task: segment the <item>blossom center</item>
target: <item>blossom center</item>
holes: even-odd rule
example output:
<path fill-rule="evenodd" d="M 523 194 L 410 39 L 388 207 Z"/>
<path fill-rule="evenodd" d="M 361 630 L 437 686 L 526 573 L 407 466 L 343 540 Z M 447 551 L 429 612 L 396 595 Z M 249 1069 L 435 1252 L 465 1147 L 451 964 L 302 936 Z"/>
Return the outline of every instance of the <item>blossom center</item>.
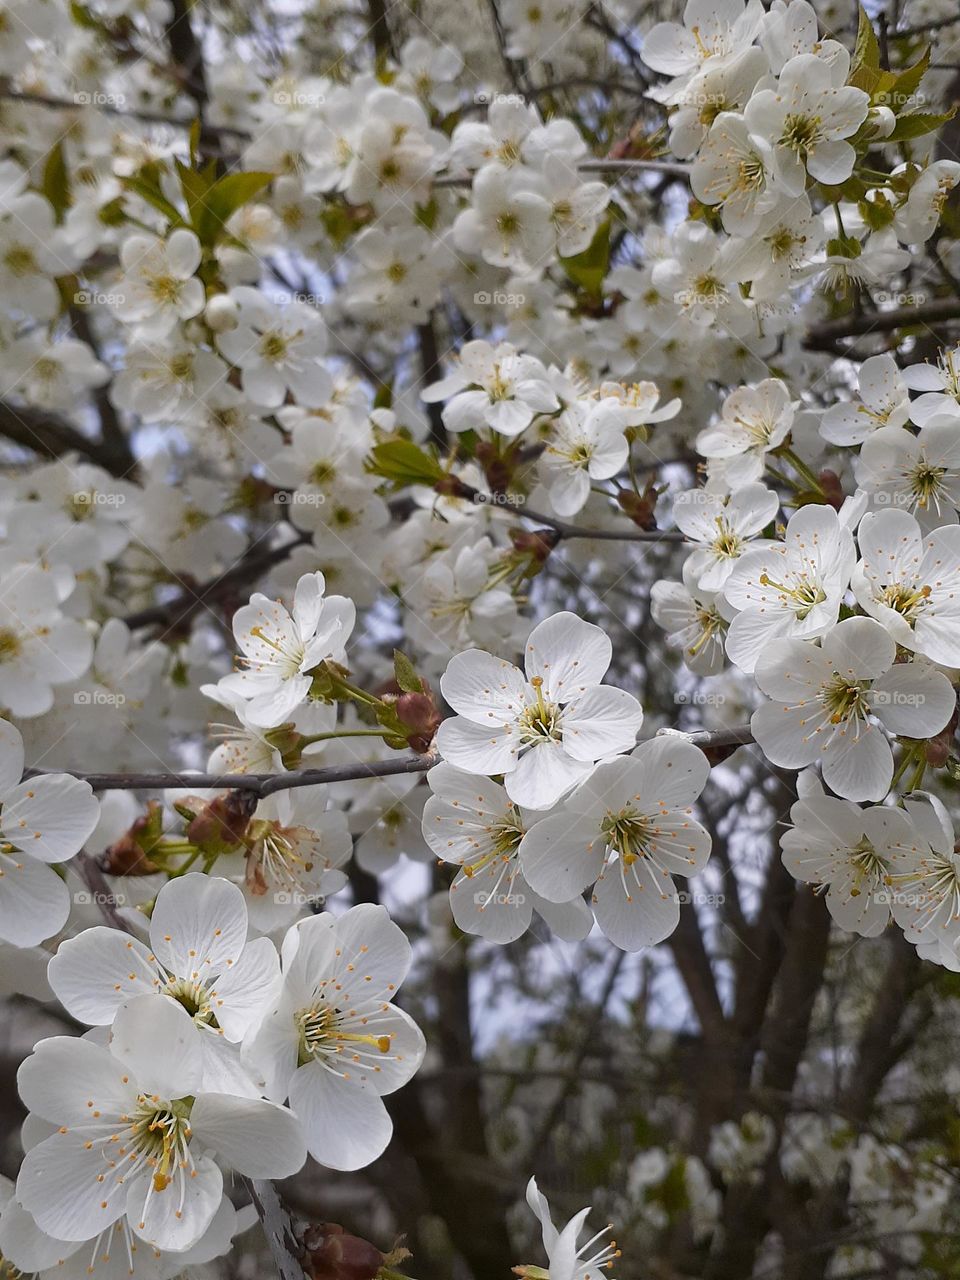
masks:
<path fill-rule="evenodd" d="M 918 506 L 924 509 L 934 504 L 939 508 L 939 499 L 945 492 L 943 480 L 947 473 L 947 468 L 923 461 L 918 463 L 909 475 L 910 492 L 914 497 Z"/>
<path fill-rule="evenodd" d="M 718 516 L 715 521 L 718 531 L 717 535 L 711 545 L 712 549 L 717 556 L 724 559 L 735 558 L 741 553 L 743 546 L 743 540 L 733 529 L 724 516 Z"/>
<path fill-rule="evenodd" d="M 14 659 L 20 654 L 22 647 L 22 642 L 17 632 L 10 627 L 0 627 L 0 663 Z"/>
<path fill-rule="evenodd" d="M 138 1107 L 130 1125 L 128 1141 L 129 1149 L 126 1158 L 138 1165 L 145 1163 L 153 1169 L 153 1190 L 159 1192 L 165 1190 L 176 1173 L 192 1167 L 193 1162 L 189 1152 L 189 1144 L 192 1133 L 189 1121 L 194 1099 L 189 1097 L 166 1103 L 142 1094 L 138 1098 Z M 122 1144 L 116 1154 L 125 1154 Z"/>
<path fill-rule="evenodd" d="M 299 1050 L 298 1061 L 301 1066 L 315 1059 L 324 1062 L 328 1058 L 348 1052 L 355 1058 L 376 1056 L 360 1046 L 369 1046 L 379 1054 L 387 1054 L 391 1046 L 391 1036 L 348 1031 L 344 1029 L 344 1017 L 340 1010 L 319 1001 L 310 1007 L 300 1010 L 294 1015 L 299 1037 Z"/>
<path fill-rule="evenodd" d="M 922 612 L 931 594 L 931 588 L 926 585 L 913 590 L 904 583 L 892 583 L 883 588 L 879 596 L 880 602 L 893 610 L 910 622 L 914 622 Z"/>
<path fill-rule="evenodd" d="M 167 981 L 166 992 L 172 999 L 176 1000 L 195 1021 L 207 1025 L 216 1025 L 216 1019 L 211 1004 L 211 994 L 203 982 L 172 976 Z"/>
<path fill-rule="evenodd" d="M 535 691 L 535 701 L 524 708 L 518 719 L 521 742 L 530 745 L 546 741 L 559 741 L 562 735 L 562 711 L 559 706 L 546 700 L 542 688 L 542 677 L 533 677 L 530 682 Z"/>
<path fill-rule="evenodd" d="M 759 580 L 761 585 L 771 587 L 780 592 L 782 604 L 794 612 L 798 620 L 802 621 L 808 617 L 815 607 L 827 600 L 827 595 L 820 584 L 805 576 L 800 577 L 791 587 L 774 581 L 765 573 L 761 573 Z"/>
<path fill-rule="evenodd" d="M 869 686 L 862 682 L 852 681 L 835 672 L 832 678 L 821 689 L 819 699 L 830 715 L 831 722 L 837 724 L 852 718 L 865 720 L 870 712 L 870 706 L 868 696 Z"/>
<path fill-rule="evenodd" d="M 37 271 L 37 264 L 32 250 L 27 246 L 16 244 L 8 249 L 4 257 L 4 262 L 10 272 L 15 276 L 22 277 Z"/>
<path fill-rule="evenodd" d="M 850 891 L 852 897 L 860 897 L 865 884 L 871 892 L 886 882 L 887 872 L 887 864 L 868 840 L 864 838 L 850 856 L 850 864 L 854 871 L 854 881 Z"/>
<path fill-rule="evenodd" d="M 601 831 L 605 838 L 607 845 L 617 850 L 624 865 L 630 866 L 640 858 L 648 856 L 655 831 L 654 824 L 648 816 L 627 808 L 616 813 L 610 812 L 601 824 Z"/>
<path fill-rule="evenodd" d="M 179 301 L 183 283 L 170 275 L 155 275 L 148 279 L 147 286 L 150 293 L 158 303 L 172 305 Z"/>
<path fill-rule="evenodd" d="M 819 117 L 804 115 L 800 113 L 793 113 L 786 116 L 782 133 L 779 140 L 781 145 L 793 151 L 800 157 L 804 157 L 818 137 L 820 122 Z"/>

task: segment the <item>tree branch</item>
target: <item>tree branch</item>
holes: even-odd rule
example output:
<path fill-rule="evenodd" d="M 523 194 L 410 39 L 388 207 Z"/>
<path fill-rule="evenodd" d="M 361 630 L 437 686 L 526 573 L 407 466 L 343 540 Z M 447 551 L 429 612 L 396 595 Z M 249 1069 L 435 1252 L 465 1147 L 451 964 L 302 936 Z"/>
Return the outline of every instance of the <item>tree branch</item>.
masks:
<path fill-rule="evenodd" d="M 170 601 L 154 605 L 124 616 L 122 620 L 132 631 L 154 625 L 162 625 L 172 629 L 180 627 L 200 609 L 230 593 L 237 587 L 248 583 L 270 568 L 282 562 L 298 547 L 309 543 L 310 535 L 302 535 L 281 545 L 257 552 L 249 553 L 235 565 L 194 589 L 186 588 Z"/>
<path fill-rule="evenodd" d="M 114 443 L 90 438 L 74 426 L 57 415 L 32 407 L 13 406 L 8 401 L 0 400 L 0 436 L 32 451 L 45 458 L 56 459 L 74 451 L 120 479 L 129 472 L 133 455 L 120 456 Z"/>
<path fill-rule="evenodd" d="M 410 756 L 374 762 L 365 762 L 272 774 L 215 774 L 183 772 L 135 773 L 90 773 L 71 769 L 27 769 L 24 776 L 42 776 L 49 773 L 66 773 L 88 782 L 95 791 L 115 789 L 127 790 L 175 788 L 248 790 L 262 798 L 280 791 L 315 785 L 428 771 L 438 760 L 433 754 Z M 733 730 L 697 731 L 678 735 L 702 749 L 740 745 L 753 741 L 748 725 Z"/>

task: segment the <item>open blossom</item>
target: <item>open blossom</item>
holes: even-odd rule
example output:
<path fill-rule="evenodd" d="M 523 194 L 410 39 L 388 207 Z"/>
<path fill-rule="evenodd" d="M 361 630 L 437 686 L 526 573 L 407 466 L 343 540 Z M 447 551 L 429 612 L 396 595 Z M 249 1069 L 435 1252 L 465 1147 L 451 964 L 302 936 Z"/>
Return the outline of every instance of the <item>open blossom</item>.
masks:
<path fill-rule="evenodd" d="M 859 398 L 832 406 L 824 412 L 820 425 L 820 433 L 827 442 L 843 445 L 855 445 L 866 441 L 873 432 L 885 427 L 903 427 L 912 412 L 907 386 L 893 357 L 885 354 L 871 357 L 864 361 L 859 370 Z"/>
<path fill-rule="evenodd" d="M 651 589 L 651 614 L 656 624 L 665 630 L 667 646 L 679 651 L 688 669 L 701 677 L 719 674 L 726 666 L 725 637 L 728 622 L 719 611 L 716 593 L 706 591 L 695 583 L 690 557 L 683 566 L 683 582 L 657 580 Z"/>
<path fill-rule="evenodd" d="M 0 705 L 17 717 L 35 717 L 49 711 L 54 701 L 54 688 L 81 677 L 88 670 L 93 654 L 93 642 L 90 630 L 74 618 L 64 616 L 62 607 L 75 585 L 74 575 L 63 566 L 51 569 L 38 564 L 19 563 L 0 569 Z"/>
<path fill-rule="evenodd" d="M 53 867 L 75 856 L 99 821 L 99 804 L 87 782 L 64 774 L 46 774 L 21 781 L 24 764 L 23 740 L 17 728 L 5 720 L 0 720 L 0 939 L 22 947 L 33 946 L 57 933 L 68 920 L 71 899 L 66 885 Z"/>
<path fill-rule="evenodd" d="M 477 173 L 472 186 L 472 205 L 458 215 L 453 227 L 454 244 L 464 253 L 477 253 L 492 266 L 537 269 L 551 257 L 555 240 L 552 206 L 542 193 L 539 175 L 529 170 L 520 174 L 498 163 L 486 165 Z"/>
<path fill-rule="evenodd" d="M 624 431 L 624 410 L 619 400 L 611 398 L 592 402 L 576 401 L 562 411 L 552 425 L 551 437 L 541 457 L 540 466 L 554 511 L 561 517 L 573 516 L 587 503 L 592 480 L 603 480 L 617 474 L 626 463 L 629 447 Z"/>
<path fill-rule="evenodd" d="M 898 237 L 903 243 L 920 244 L 928 240 L 935 232 L 950 194 L 960 181 L 960 164 L 952 160 L 942 159 L 935 161 L 924 170 L 910 188 L 905 204 L 898 210 L 894 223 Z"/>
<path fill-rule="evenodd" d="M 892 426 L 879 428 L 864 441 L 854 465 L 854 472 L 858 485 L 871 495 L 872 503 L 877 506 L 888 506 L 912 512 L 924 532 L 957 522 L 957 508 L 960 503 L 960 415 L 952 413 L 929 417 L 916 435 L 901 428 Z"/>
<path fill-rule="evenodd" d="M 600 628 L 564 611 L 535 626 L 525 643 L 525 670 L 475 648 L 452 658 L 440 683 L 442 695 L 458 715 L 441 723 L 436 739 L 441 756 L 465 770 L 486 775 L 504 774 L 506 792 L 515 803 L 534 809 L 547 809 L 590 772 L 597 759 L 631 749 L 644 715 L 638 701 L 627 692 L 600 683 L 612 660 L 612 643 Z"/>
<path fill-rule="evenodd" d="M 65 1009 L 80 1020 L 94 1026 L 110 1026 L 120 1006 L 135 996 L 157 994 L 180 1005 L 190 1016 L 203 1067 L 202 1088 L 206 1091 L 256 1096 L 239 1062 L 239 1042 L 256 1025 L 273 998 L 280 979 L 279 959 L 273 943 L 264 937 L 247 942 L 248 915 L 241 890 L 223 878 L 191 873 L 167 883 L 157 896 L 149 927 L 149 947 L 111 927 L 95 926 L 62 943 L 47 969 L 52 988 Z"/>
<path fill-rule="evenodd" d="M 184 1250 L 195 1244 L 209 1227 L 222 1201 L 223 1175 L 220 1164 L 253 1178 L 281 1178 L 299 1171 L 307 1154 L 295 1118 L 284 1108 L 258 1098 L 203 1092 L 203 1056 L 188 1013 L 179 1004 L 156 995 L 141 995 L 120 1006 L 112 1024 L 109 1048 L 85 1039 L 58 1037 L 42 1040 L 17 1073 L 20 1096 L 30 1111 L 57 1130 L 27 1152 L 17 1180 L 16 1198 L 43 1230 L 62 1241 L 93 1240 L 125 1215 L 135 1236 L 161 1249 Z"/>
<path fill-rule="evenodd" d="M 124 323 L 136 325 L 139 336 L 145 339 L 162 339 L 181 321 L 198 315 L 206 303 L 204 284 L 194 275 L 201 262 L 201 245 L 194 232 L 181 228 L 172 232 L 167 240 L 140 234 L 131 235 L 121 244 L 120 257 L 123 274 L 118 284 L 115 312 Z"/>
<path fill-rule="evenodd" d="M 673 517 L 680 530 L 693 542 L 699 544 L 686 561 L 690 578 L 701 590 L 715 592 L 721 590 L 741 557 L 749 551 L 764 544 L 756 538 L 775 518 L 780 506 L 779 495 L 761 484 L 746 484 L 726 496 L 704 489 L 685 490 L 675 495 L 673 502 Z"/>
<path fill-rule="evenodd" d="M 436 554 L 425 570 L 403 594 L 407 610 L 407 631 L 411 641 L 429 653 L 448 655 L 470 644 L 505 641 L 516 623 L 517 614 L 516 603 L 510 591 L 498 582 L 498 565 L 502 569 L 503 553 L 487 536 L 470 545 L 455 545 L 447 551 Z"/>
<path fill-rule="evenodd" d="M 856 157 L 855 148 L 846 140 L 856 133 L 866 117 L 870 102 L 869 96 L 860 89 L 845 84 L 847 69 L 842 62 L 832 64 L 812 53 L 803 53 L 789 61 L 782 69 L 775 89 L 764 89 L 754 94 L 745 107 L 744 118 L 750 130 L 771 143 L 780 182 L 788 195 L 799 196 L 804 192 L 809 176 L 826 184 L 840 184 L 850 176 Z"/>
<path fill-rule="evenodd" d="M 655 86 L 650 92 L 650 96 L 674 108 L 670 118 L 670 148 L 677 157 L 684 160 L 693 158 L 708 135 L 714 118 L 714 111 L 731 113 L 743 107 L 760 79 L 768 69 L 762 50 L 752 45 L 730 60 L 712 59 L 705 62 L 700 72 L 687 82 L 676 87 Z"/>
<path fill-rule="evenodd" d="M 302 302 L 292 302 L 281 308 L 256 289 L 241 286 L 233 290 L 231 295 L 240 307 L 237 327 L 217 336 L 218 347 L 225 358 L 241 369 L 242 390 L 253 402 L 268 408 L 280 408 L 288 391 L 292 392 L 298 404 L 305 407 L 319 407 L 327 403 L 332 389 L 332 378 L 322 359 L 326 349 L 325 331 L 316 311 Z"/>
<path fill-rule="evenodd" d="M 822 635 L 837 622 L 842 596 L 848 587 L 857 556 L 852 535 L 831 507 L 814 505 L 802 507 L 789 519 L 783 543 L 770 543 L 743 556 L 724 584 L 724 597 L 735 613 L 727 637 L 727 654 L 744 672 L 752 672 L 767 643 L 781 636 L 806 639 Z"/>
<path fill-rule="evenodd" d="M 913 832 L 913 841 L 904 851 L 904 863 L 891 878 L 891 909 L 895 920 L 903 929 L 908 940 L 917 943 L 938 943 L 952 951 L 956 962 L 960 945 L 960 860 L 953 821 L 944 804 L 934 795 L 924 792 L 915 792 L 904 798 L 903 806 Z"/>
<path fill-rule="evenodd" d="M 321 785 L 277 792 L 259 800 L 246 832 L 247 846 L 243 853 L 223 859 L 217 864 L 223 875 L 230 875 L 242 887 L 251 927 L 266 934 L 288 925 L 303 912 L 321 905 L 326 897 L 340 890 L 347 879 L 341 869 L 354 851 L 344 812 L 331 805 L 326 788 Z M 233 872 L 234 857 L 241 865 Z"/>
<path fill-rule="evenodd" d="M 773 700 L 755 710 L 750 724 L 755 738 L 771 763 L 795 769 L 819 762 L 825 783 L 839 795 L 852 800 L 880 800 L 887 794 L 893 774 L 893 755 L 886 733 L 901 734 L 912 739 L 927 739 L 943 729 L 955 711 L 956 697 L 948 678 L 924 661 L 896 663 L 896 642 L 881 624 L 865 617 L 843 620 L 816 645 L 805 640 L 783 639 L 770 643 L 758 659 L 754 673 L 758 686 Z"/>
<path fill-rule="evenodd" d="M 683 23 L 666 22 L 655 25 L 645 36 L 641 53 L 642 60 L 654 70 L 676 77 L 687 76 L 709 66 L 723 64 L 753 44 L 760 27 L 764 12 L 761 0 L 723 0 L 719 3 L 712 3 L 708 0 L 687 0 L 683 13 Z"/>
<path fill-rule="evenodd" d="M 13 1183 L 0 1176 L 0 1254 L 8 1268 L 49 1280 L 56 1276 L 68 1280 L 88 1280 L 91 1275 L 114 1277 L 121 1271 L 130 1280 L 170 1280 L 188 1268 L 198 1267 L 228 1253 L 235 1237 L 251 1226 L 252 1207 L 236 1211 L 228 1196 L 224 1194 L 210 1224 L 195 1244 L 182 1251 L 170 1251 L 148 1245 L 133 1234 L 125 1218 L 119 1219 L 92 1241 L 60 1241 L 40 1229 L 34 1220 L 16 1200 Z"/>
<path fill-rule="evenodd" d="M 340 663 L 356 618 L 353 602 L 342 596 L 325 597 L 325 578 L 320 572 L 303 575 L 297 583 L 291 614 L 282 604 L 257 593 L 233 617 L 233 633 L 242 654 L 243 669 L 221 679 L 218 687 L 228 695 L 236 695 L 246 700 L 245 717 L 254 726 L 273 728 L 293 718 L 300 706 L 306 701 L 312 681 L 312 673 L 326 658 Z"/>
<path fill-rule="evenodd" d="M 860 608 L 883 624 L 900 646 L 949 667 L 960 667 L 960 525 L 949 525 L 924 536 L 916 519 L 906 511 L 886 510 L 865 515 L 858 530 L 861 559 L 854 572 L 851 585 Z"/>
<path fill-rule="evenodd" d="M 763 216 L 776 207 L 781 199 L 771 143 L 751 132 L 743 116 L 732 112 L 721 112 L 713 123 L 694 163 L 691 174 L 691 186 L 696 197 L 704 204 L 719 206 L 724 229 L 731 235 L 748 236 L 755 231 Z"/>
<path fill-rule="evenodd" d="M 783 443 L 793 424 L 796 403 L 792 402 L 785 384 L 780 379 L 766 379 L 757 385 L 738 388 L 724 400 L 719 422 L 703 431 L 697 438 L 697 451 L 707 458 L 720 460 L 723 464 L 723 479 L 732 491 L 762 478 L 767 453 Z"/>
<path fill-rule="evenodd" d="M 790 809 L 790 825 L 780 837 L 784 867 L 800 881 L 826 887 L 826 903 L 832 917 L 841 928 L 868 937 L 877 936 L 888 925 L 891 916 L 892 884 L 913 863 L 911 855 L 920 848 L 911 819 L 900 809 L 876 805 L 863 808 L 847 800 L 824 794 L 812 781 L 804 784 L 800 798 Z"/>
<path fill-rule="evenodd" d="M 429 771 L 428 780 L 432 793 L 423 810 L 422 825 L 424 838 L 437 858 L 461 867 L 449 891 L 453 917 L 460 929 L 500 943 L 513 941 L 529 929 L 534 909 L 558 936 L 571 942 L 584 938 L 592 926 L 592 915 L 578 894 L 568 902 L 556 903 L 531 890 L 520 867 L 519 848 L 526 833 L 542 814 L 526 814 L 510 800 L 504 788 L 491 780 L 468 773 L 444 762 Z"/>
<path fill-rule="evenodd" d="M 941 351 L 938 364 L 920 363 L 907 366 L 903 371 L 902 378 L 907 387 L 921 393 L 910 405 L 910 419 L 919 426 L 923 426 L 929 418 L 941 413 L 956 414 L 960 400 L 960 346 Z"/>
<path fill-rule="evenodd" d="M 578 1245 L 579 1237 L 590 1212 L 590 1207 L 582 1209 L 559 1231 L 554 1225 L 547 1200 L 539 1190 L 535 1178 L 531 1178 L 526 1189 L 527 1204 L 540 1222 L 544 1249 L 548 1260 L 547 1270 L 532 1266 L 521 1266 L 513 1269 L 522 1278 L 556 1280 L 595 1280 L 601 1273 L 610 1277 L 610 1270 L 620 1255 L 614 1240 L 604 1243 L 591 1254 L 586 1253 L 613 1229 L 609 1225 L 582 1245 Z"/>
<path fill-rule="evenodd" d="M 477 340 L 463 345 L 453 373 L 426 388 L 421 397 L 427 404 L 447 400 L 443 410 L 443 422 L 450 431 L 458 432 L 487 427 L 509 438 L 518 435 L 528 427 L 537 413 L 554 413 L 560 406 L 541 362 L 533 357 L 518 354 L 510 344 L 502 343 L 495 347 L 484 341 Z"/>
<path fill-rule="evenodd" d="M 275 1004 L 245 1046 L 248 1063 L 262 1078 L 267 1096 L 279 1100 L 288 1097 L 302 1128 L 310 1154 L 325 1167 L 343 1170 L 360 1169 L 377 1158 L 390 1140 L 392 1124 L 382 1098 L 404 1085 L 417 1071 L 425 1051 L 423 1036 L 411 1018 L 391 1001 L 411 965 L 411 945 L 382 907 L 363 903 L 337 918 L 327 914 L 310 917 L 289 929 L 282 945 L 283 984 Z"/>
<path fill-rule="evenodd" d="M 563 812 L 542 819 L 527 832 L 520 847 L 520 867 L 533 889 L 552 901 L 567 901 L 591 885 L 594 914 L 601 931 L 616 945 L 634 952 L 665 939 L 679 922 L 679 900 L 673 876 L 691 877 L 704 869 L 712 846 L 709 834 L 692 815 L 692 807 L 709 777 L 709 764 L 701 751 L 675 734 L 644 742 L 629 756 L 601 763 L 565 802 Z"/>

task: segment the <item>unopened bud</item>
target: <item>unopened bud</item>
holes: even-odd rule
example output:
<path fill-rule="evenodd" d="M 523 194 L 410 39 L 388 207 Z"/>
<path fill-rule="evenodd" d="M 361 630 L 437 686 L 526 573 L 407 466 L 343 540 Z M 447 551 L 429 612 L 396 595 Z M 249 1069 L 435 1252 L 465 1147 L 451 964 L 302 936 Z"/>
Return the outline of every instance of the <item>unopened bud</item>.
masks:
<path fill-rule="evenodd" d="M 411 749 L 420 754 L 426 754 L 430 749 L 435 735 L 441 721 L 441 717 L 432 693 L 428 689 L 421 693 L 404 692 L 398 697 L 394 705 L 397 716 L 403 726 L 411 731 L 407 740 Z"/>
<path fill-rule="evenodd" d="M 339 1224 L 328 1223 L 310 1226 L 303 1235 L 305 1253 L 302 1262 L 305 1274 L 312 1280 L 375 1280 L 385 1260 L 385 1255 L 368 1241 L 346 1233 Z"/>
<path fill-rule="evenodd" d="M 239 307 L 236 301 L 226 293 L 220 293 L 210 298 L 205 307 L 204 318 L 210 329 L 215 333 L 224 333 L 237 329 L 239 322 Z"/>
<path fill-rule="evenodd" d="M 835 471 L 828 469 L 824 469 L 820 473 L 818 478 L 823 491 L 824 501 L 835 509 L 839 511 L 843 504 L 845 497 L 840 479 Z"/>
<path fill-rule="evenodd" d="M 187 838 L 193 845 L 204 846 L 218 844 L 233 846 L 240 844 L 246 833 L 250 819 L 257 803 L 257 797 L 254 792 L 245 790 L 232 790 L 216 797 L 199 808 L 197 815 L 188 826 L 186 832 Z"/>

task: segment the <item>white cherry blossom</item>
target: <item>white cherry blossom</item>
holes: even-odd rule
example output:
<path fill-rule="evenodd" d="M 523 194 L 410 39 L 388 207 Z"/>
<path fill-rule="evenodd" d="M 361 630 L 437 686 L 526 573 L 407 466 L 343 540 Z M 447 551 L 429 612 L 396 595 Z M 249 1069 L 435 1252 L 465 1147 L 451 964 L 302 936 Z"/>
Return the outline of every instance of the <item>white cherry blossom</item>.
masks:
<path fill-rule="evenodd" d="M 691 877 L 704 869 L 711 849 L 710 835 L 692 815 L 692 807 L 706 783 L 710 768 L 702 751 L 672 734 L 641 744 L 632 755 L 600 764 L 567 800 L 564 813 L 542 819 L 527 832 L 520 845 L 520 867 L 531 886 L 548 900 L 563 902 L 592 885 L 593 912 L 602 931 L 616 946 L 634 952 L 665 939 L 679 922 L 679 900 L 673 876 Z"/>
<path fill-rule="evenodd" d="M 600 683 L 612 660 L 612 644 L 601 629 L 568 612 L 558 613 L 536 626 L 526 640 L 524 670 L 475 648 L 455 656 L 449 663 L 440 685 L 444 697 L 458 715 L 441 723 L 436 742 L 441 756 L 469 772 L 505 775 L 505 790 L 514 803 L 533 809 L 547 809 L 589 773 L 597 759 L 631 749 L 642 721 L 642 709 L 632 694 Z"/>
<path fill-rule="evenodd" d="M 287 1097 L 303 1131 L 310 1154 L 328 1168 L 349 1170 L 361 1168 L 375 1160 L 389 1143 L 393 1125 L 381 1099 L 407 1083 L 419 1067 L 426 1046 L 414 1020 L 390 1001 L 410 968 L 411 948 L 401 929 L 390 920 L 384 907 L 362 904 L 336 919 L 328 914 L 310 917 L 289 929 L 282 946 L 283 985 L 277 1001 L 245 1046 L 248 1063 L 263 1079 L 267 1096 L 280 1101 Z"/>
<path fill-rule="evenodd" d="M 754 737 L 770 761 L 783 767 L 798 768 L 819 762 L 825 783 L 840 796 L 853 800 L 880 800 L 887 794 L 893 774 L 893 755 L 885 732 L 922 740 L 933 736 L 944 728 L 956 708 L 955 693 L 946 677 L 927 662 L 896 663 L 896 643 L 882 624 L 867 618 L 850 618 L 837 624 L 817 645 L 809 641 L 782 638 L 768 645 L 757 661 L 754 674 L 759 688 L 773 700 L 756 709 L 750 722 Z"/>

